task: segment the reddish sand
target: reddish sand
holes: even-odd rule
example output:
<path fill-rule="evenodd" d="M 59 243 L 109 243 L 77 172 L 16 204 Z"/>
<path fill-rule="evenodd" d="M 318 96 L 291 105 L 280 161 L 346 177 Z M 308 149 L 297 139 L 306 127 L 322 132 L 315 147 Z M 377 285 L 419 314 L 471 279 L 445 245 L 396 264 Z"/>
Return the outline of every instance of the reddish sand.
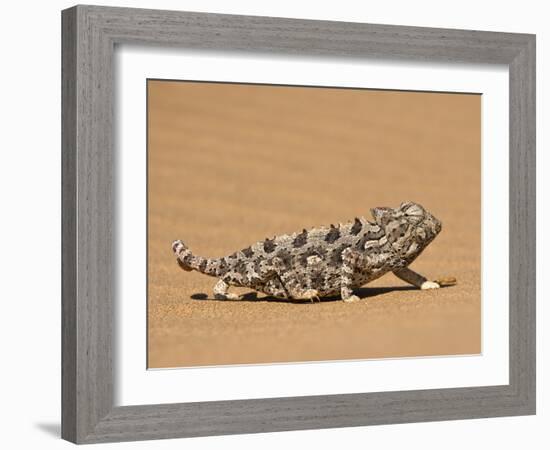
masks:
<path fill-rule="evenodd" d="M 148 367 L 168 367 L 480 353 L 481 342 L 480 263 L 480 95 L 470 95 L 149 81 L 148 214 Z M 265 298 L 243 289 L 234 292 L 249 292 L 243 301 L 212 301 L 213 277 L 181 271 L 169 247 L 174 239 L 183 239 L 197 255 L 222 256 L 268 236 L 320 225 L 347 221 L 360 214 L 368 217 L 370 206 L 397 206 L 406 199 L 421 203 L 443 222 L 443 231 L 411 267 L 430 278 L 453 276 L 459 280 L 457 286 L 426 292 L 407 286 L 390 273 L 359 292 L 362 301 L 350 304 L 334 300 L 301 303 Z"/>

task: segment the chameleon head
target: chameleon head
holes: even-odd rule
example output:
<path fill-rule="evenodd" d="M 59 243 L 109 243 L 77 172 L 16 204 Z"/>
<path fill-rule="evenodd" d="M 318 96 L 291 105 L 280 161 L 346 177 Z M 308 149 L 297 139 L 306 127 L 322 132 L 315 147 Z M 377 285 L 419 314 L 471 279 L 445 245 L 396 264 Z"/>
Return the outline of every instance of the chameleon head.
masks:
<path fill-rule="evenodd" d="M 371 211 L 376 223 L 384 230 L 386 239 L 396 252 L 406 259 L 415 258 L 437 235 L 441 230 L 442 226 L 441 222 L 419 204 L 412 202 L 404 202 L 397 208 L 373 208 Z"/>

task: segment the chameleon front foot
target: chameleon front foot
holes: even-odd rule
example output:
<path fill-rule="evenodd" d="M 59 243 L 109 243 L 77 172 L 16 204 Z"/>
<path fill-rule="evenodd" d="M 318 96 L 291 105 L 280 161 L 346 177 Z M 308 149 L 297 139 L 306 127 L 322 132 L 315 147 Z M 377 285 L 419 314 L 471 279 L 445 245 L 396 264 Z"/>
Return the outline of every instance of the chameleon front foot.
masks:
<path fill-rule="evenodd" d="M 341 289 L 341 297 L 343 301 L 347 303 L 351 303 L 359 301 L 361 299 L 356 295 L 354 295 L 352 289 L 344 285 Z"/>
<path fill-rule="evenodd" d="M 423 282 L 420 288 L 423 290 L 427 290 L 436 289 L 440 288 L 440 286 L 437 282 L 431 281 L 428 280 L 428 281 Z"/>
<path fill-rule="evenodd" d="M 444 277 L 431 281 L 426 281 L 422 283 L 421 288 L 421 289 L 425 290 L 430 289 L 438 289 L 436 288 L 451 286 L 456 285 L 457 281 L 456 278 L 452 277 Z"/>

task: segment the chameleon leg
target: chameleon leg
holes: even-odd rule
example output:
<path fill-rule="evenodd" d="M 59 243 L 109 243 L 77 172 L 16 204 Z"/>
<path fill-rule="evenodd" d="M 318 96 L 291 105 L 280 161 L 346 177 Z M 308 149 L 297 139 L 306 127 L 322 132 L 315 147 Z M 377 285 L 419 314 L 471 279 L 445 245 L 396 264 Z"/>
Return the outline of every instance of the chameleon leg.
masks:
<path fill-rule="evenodd" d="M 314 300 L 321 301 L 319 297 L 319 293 L 317 290 L 313 289 L 306 289 L 304 290 L 299 290 L 293 291 L 292 296 L 295 299 L 305 300 L 309 300 L 314 303 Z"/>
<path fill-rule="evenodd" d="M 250 287 L 270 295 L 272 295 L 278 298 L 291 298 L 280 275 L 289 272 L 284 269 L 284 263 L 280 258 L 276 257 L 270 261 L 262 262 L 257 270 L 257 278 L 253 280 L 249 280 Z"/>
<path fill-rule="evenodd" d="M 344 302 L 354 302 L 360 300 L 359 296 L 353 295 L 352 285 L 354 271 L 360 256 L 360 254 L 354 250 L 347 248 L 342 254 L 341 281 L 341 297 Z"/>
<path fill-rule="evenodd" d="M 313 288 L 310 286 L 304 288 L 301 284 L 299 279 L 295 275 L 284 263 L 281 258 L 275 257 L 272 262 L 274 271 L 278 277 L 285 290 L 290 298 L 304 300 L 309 300 L 313 301 L 316 300 L 320 301 L 318 290 Z"/>
<path fill-rule="evenodd" d="M 229 299 L 230 300 L 235 300 L 240 299 L 240 296 L 234 293 L 229 293 L 228 291 L 229 285 L 221 278 L 216 284 L 213 289 L 214 295 L 216 299 L 223 300 Z"/>
<path fill-rule="evenodd" d="M 413 271 L 407 267 L 392 271 L 396 276 L 406 282 L 419 288 L 424 290 L 429 289 L 436 289 L 440 287 L 438 283 L 428 280 L 421 275 Z"/>

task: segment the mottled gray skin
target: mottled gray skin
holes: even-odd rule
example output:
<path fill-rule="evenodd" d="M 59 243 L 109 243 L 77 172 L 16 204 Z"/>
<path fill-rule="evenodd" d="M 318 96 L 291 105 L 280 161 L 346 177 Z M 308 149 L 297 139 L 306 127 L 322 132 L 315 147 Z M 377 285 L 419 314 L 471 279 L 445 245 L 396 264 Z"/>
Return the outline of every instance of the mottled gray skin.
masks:
<path fill-rule="evenodd" d="M 188 271 L 195 270 L 220 279 L 213 290 L 217 298 L 238 298 L 233 294 L 228 293 L 228 286 L 247 287 L 272 296 L 291 299 L 311 299 L 340 293 L 343 300 L 352 301 L 359 299 L 353 295 L 353 289 L 358 288 L 390 272 L 418 287 L 431 288 L 439 286 L 407 268 L 436 236 L 441 230 L 441 222 L 419 204 L 408 202 L 401 204 L 399 208 L 375 208 L 371 210 L 374 222 L 358 217 L 352 222 L 335 226 L 315 228 L 291 234 L 282 235 L 261 241 L 225 257 L 213 259 L 193 255 L 181 240 L 173 241 L 172 247 L 181 268 Z"/>

